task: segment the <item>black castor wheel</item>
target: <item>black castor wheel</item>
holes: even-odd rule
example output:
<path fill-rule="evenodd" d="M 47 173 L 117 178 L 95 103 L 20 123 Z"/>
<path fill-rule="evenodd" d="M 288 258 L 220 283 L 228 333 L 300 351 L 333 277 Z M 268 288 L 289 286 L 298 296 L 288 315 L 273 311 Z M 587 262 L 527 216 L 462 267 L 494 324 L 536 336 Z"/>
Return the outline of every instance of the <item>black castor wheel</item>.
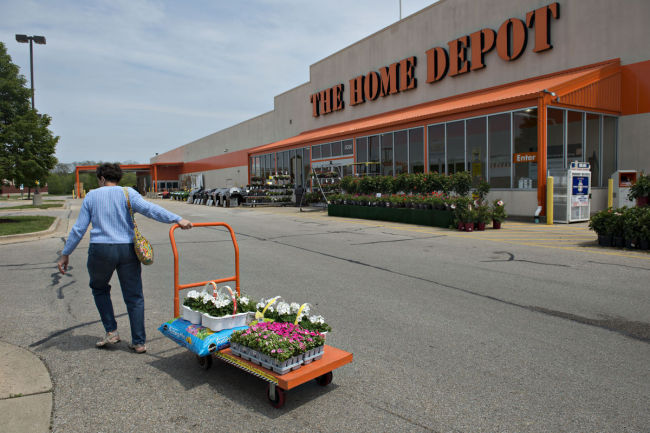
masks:
<path fill-rule="evenodd" d="M 333 377 L 333 372 L 329 372 L 325 374 L 316 378 L 316 382 L 321 386 L 325 386 L 329 385 L 332 381 Z"/>
<path fill-rule="evenodd" d="M 269 384 L 267 387 L 267 397 L 271 405 L 275 408 L 281 408 L 284 406 L 286 398 L 286 394 L 284 390 L 273 384 Z"/>
<path fill-rule="evenodd" d="M 200 356 L 196 355 L 196 357 L 200 367 L 205 370 L 207 370 L 211 368 L 212 364 L 212 355 L 202 356 Z"/>

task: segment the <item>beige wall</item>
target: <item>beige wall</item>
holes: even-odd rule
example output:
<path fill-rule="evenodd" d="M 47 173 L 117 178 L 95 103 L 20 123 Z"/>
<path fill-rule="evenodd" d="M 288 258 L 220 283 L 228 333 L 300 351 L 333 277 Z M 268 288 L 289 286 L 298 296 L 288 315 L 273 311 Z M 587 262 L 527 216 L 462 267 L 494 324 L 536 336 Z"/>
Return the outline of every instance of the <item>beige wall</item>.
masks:
<path fill-rule="evenodd" d="M 204 172 L 204 180 L 206 188 L 227 187 L 235 186 L 240 187 L 247 185 L 248 181 L 248 166 L 241 166 L 218 170 L 213 170 Z"/>
<path fill-rule="evenodd" d="M 618 152 L 618 169 L 644 171 L 650 175 L 650 115 L 649 113 L 619 117 Z"/>

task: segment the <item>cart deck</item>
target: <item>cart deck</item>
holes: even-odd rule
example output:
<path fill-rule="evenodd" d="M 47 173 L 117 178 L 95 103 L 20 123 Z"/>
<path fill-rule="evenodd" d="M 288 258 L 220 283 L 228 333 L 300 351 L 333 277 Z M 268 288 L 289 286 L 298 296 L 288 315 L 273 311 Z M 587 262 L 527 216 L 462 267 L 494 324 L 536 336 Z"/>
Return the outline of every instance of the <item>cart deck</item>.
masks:
<path fill-rule="evenodd" d="M 289 390 L 326 374 L 341 366 L 352 362 L 353 354 L 325 344 L 323 357 L 286 374 L 280 375 L 259 365 L 232 354 L 230 348 L 223 349 L 215 353 L 214 356 L 219 359 L 236 367 L 255 375 L 268 382 L 276 385 L 283 390 Z"/>

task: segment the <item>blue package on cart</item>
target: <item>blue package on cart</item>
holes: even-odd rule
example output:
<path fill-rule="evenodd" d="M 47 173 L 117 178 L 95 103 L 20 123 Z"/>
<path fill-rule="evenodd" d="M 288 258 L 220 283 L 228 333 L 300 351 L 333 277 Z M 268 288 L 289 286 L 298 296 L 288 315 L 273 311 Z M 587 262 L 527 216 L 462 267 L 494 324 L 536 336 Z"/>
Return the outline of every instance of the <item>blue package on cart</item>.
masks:
<path fill-rule="evenodd" d="M 162 324 L 158 329 L 161 333 L 176 342 L 180 345 L 187 348 L 191 351 L 200 356 L 204 356 L 229 346 L 229 339 L 232 332 L 248 328 L 248 326 L 242 326 L 215 332 L 207 328 L 200 325 L 196 325 L 179 317 Z"/>

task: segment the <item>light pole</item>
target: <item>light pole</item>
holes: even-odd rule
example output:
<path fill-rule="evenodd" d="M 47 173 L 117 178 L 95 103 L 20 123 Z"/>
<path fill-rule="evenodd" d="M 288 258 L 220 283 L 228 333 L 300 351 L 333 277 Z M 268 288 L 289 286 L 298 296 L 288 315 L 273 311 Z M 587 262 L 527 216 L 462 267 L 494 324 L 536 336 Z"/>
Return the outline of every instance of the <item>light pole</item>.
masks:
<path fill-rule="evenodd" d="M 30 68 L 31 78 L 30 85 L 31 83 L 32 105 L 32 109 L 35 109 L 34 100 L 34 84 L 33 61 L 33 42 L 40 44 L 46 44 L 46 38 L 43 36 L 29 36 L 22 34 L 16 34 L 15 37 L 17 42 L 21 43 L 25 43 L 29 42 L 30 46 Z"/>

